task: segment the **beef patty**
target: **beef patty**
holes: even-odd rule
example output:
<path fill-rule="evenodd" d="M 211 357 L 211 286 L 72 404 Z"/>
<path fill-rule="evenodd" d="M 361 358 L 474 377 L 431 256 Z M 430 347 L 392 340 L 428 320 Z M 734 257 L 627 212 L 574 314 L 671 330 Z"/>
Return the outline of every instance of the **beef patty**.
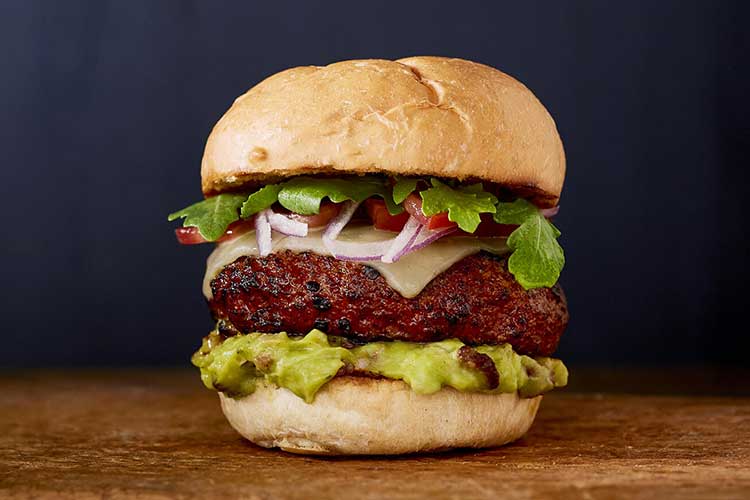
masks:
<path fill-rule="evenodd" d="M 215 319 L 224 321 L 224 327 L 244 332 L 305 334 L 315 327 L 331 335 L 341 336 L 357 341 L 394 340 L 425 342 L 456 338 L 470 345 L 510 343 L 519 354 L 550 356 L 556 349 L 569 318 L 565 296 L 560 286 L 525 291 L 509 272 L 506 259 L 483 252 L 466 257 L 435 278 L 415 298 L 405 298 L 389 286 L 385 279 L 372 267 L 312 253 L 294 253 L 286 251 L 264 257 L 242 257 L 224 268 L 211 283 L 213 298 L 208 304 Z"/>

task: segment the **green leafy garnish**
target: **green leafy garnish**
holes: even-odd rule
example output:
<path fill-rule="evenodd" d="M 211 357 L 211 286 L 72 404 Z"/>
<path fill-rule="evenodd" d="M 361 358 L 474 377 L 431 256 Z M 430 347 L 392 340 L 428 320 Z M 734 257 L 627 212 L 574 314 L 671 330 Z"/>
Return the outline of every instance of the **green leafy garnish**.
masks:
<path fill-rule="evenodd" d="M 239 219 L 239 209 L 247 198 L 247 194 L 221 194 L 206 199 L 169 215 L 167 220 L 171 221 L 184 217 L 183 227 L 197 227 L 201 235 L 208 241 L 214 241 L 221 237 L 231 223 Z"/>
<path fill-rule="evenodd" d="M 447 211 L 449 220 L 456 223 L 460 229 L 470 233 L 474 232 L 481 221 L 480 213 L 496 213 L 497 198 L 490 193 L 484 191 L 481 183 L 461 187 L 453 188 L 432 177 L 431 181 L 432 187 L 420 192 L 422 199 L 422 209 L 425 215 L 430 216 Z"/>
<path fill-rule="evenodd" d="M 181 217 L 185 218 L 183 226 L 187 227 L 194 226 L 207 241 L 215 241 L 223 235 L 229 225 L 241 217 L 246 219 L 278 202 L 290 211 L 303 215 L 310 215 L 319 213 L 321 201 L 327 197 L 333 202 L 338 203 L 349 200 L 361 202 L 373 196 L 378 196 L 384 199 L 390 215 L 396 215 L 403 212 L 403 207 L 393 202 L 392 192 L 384 179 L 372 176 L 347 178 L 324 178 L 296 177 L 282 183 L 267 185 L 250 194 L 221 194 L 202 201 L 169 215 L 167 220 L 171 221 Z"/>
<path fill-rule="evenodd" d="M 278 200 L 280 204 L 292 212 L 304 215 L 310 215 L 319 213 L 321 201 L 326 197 L 335 203 L 351 200 L 357 202 L 361 202 L 373 196 L 379 196 L 384 199 L 390 213 L 394 215 L 402 212 L 403 208 L 392 202 L 392 196 L 390 191 L 383 180 L 377 177 L 341 178 L 324 178 L 296 177 L 283 184 L 278 194 Z"/>
<path fill-rule="evenodd" d="M 519 199 L 511 203 L 498 203 L 497 211 L 493 217 L 497 223 L 519 225 L 511 234 L 506 242 L 512 253 L 508 261 L 508 268 L 520 284 L 526 289 L 553 286 L 557 281 L 565 261 L 563 251 L 557 240 L 561 233 L 552 223 L 548 221 L 534 205 L 524 199 Z"/>
<path fill-rule="evenodd" d="M 480 213 L 492 213 L 495 223 L 518 226 L 507 239 L 507 244 L 512 252 L 508 260 L 508 269 L 525 289 L 554 286 L 565 263 L 564 253 L 557 240 L 561 233 L 533 204 L 523 199 L 499 203 L 495 196 L 485 191 L 481 183 L 465 186 L 448 184 L 432 177 L 430 187 L 421 191 L 422 210 L 426 216 L 447 212 L 449 220 L 456 223 L 460 229 L 469 233 L 475 232 L 481 221 Z M 323 199 L 327 198 L 336 204 L 348 200 L 360 202 L 377 195 L 383 199 L 391 216 L 404 211 L 400 204 L 415 191 L 422 179 L 397 176 L 392 188 L 386 179 L 375 176 L 351 177 L 340 178 L 296 177 L 281 183 L 266 185 L 250 195 L 226 193 L 209 198 L 169 215 L 169 221 L 184 217 L 183 226 L 196 228 L 207 241 L 215 241 L 223 235 L 231 223 L 242 218 L 246 219 L 278 202 L 288 210 L 303 215 L 318 214 Z"/>
<path fill-rule="evenodd" d="M 282 188 L 282 184 L 274 184 L 270 185 L 266 185 L 254 193 L 252 193 L 242 205 L 241 212 L 242 218 L 247 218 L 263 210 L 272 206 L 278 199 L 278 195 Z"/>
<path fill-rule="evenodd" d="M 399 176 L 396 176 L 395 180 L 396 180 L 392 190 L 392 197 L 395 204 L 400 204 L 415 190 L 420 179 L 416 178 L 411 178 Z"/>

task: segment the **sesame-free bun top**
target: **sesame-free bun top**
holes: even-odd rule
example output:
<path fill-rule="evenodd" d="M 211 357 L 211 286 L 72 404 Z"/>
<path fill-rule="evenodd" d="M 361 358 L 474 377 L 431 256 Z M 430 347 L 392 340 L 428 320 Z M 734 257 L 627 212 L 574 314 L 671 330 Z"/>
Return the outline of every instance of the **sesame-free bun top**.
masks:
<path fill-rule="evenodd" d="M 466 60 L 437 57 L 412 57 L 396 61 L 380 60 L 356 60 L 339 62 L 323 67 L 308 66 L 289 69 L 269 77 L 238 98 L 216 125 L 208 138 L 202 162 L 202 190 L 207 196 L 303 174 L 353 174 L 382 173 L 394 175 L 434 176 L 497 183 L 541 206 L 552 206 L 558 202 L 565 175 L 565 158 L 562 144 L 553 119 L 531 91 L 515 79 L 493 68 Z"/>

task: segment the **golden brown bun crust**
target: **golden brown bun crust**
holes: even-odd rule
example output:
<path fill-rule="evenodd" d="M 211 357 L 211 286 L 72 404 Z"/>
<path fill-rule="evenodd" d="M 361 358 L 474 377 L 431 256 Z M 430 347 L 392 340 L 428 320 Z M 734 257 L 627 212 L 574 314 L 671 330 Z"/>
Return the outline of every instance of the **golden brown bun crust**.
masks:
<path fill-rule="evenodd" d="M 352 377 L 336 377 L 320 390 L 312 404 L 308 404 L 288 390 L 271 384 L 260 384 L 255 392 L 244 398 L 235 400 L 220 394 L 222 408 L 231 425 L 244 437 L 262 447 L 277 447 L 293 453 L 327 455 L 378 454 L 397 454 L 441 450 L 464 447 L 480 448 L 503 445 L 522 437 L 532 424 L 542 397 L 522 399 L 515 394 L 466 393 L 447 388 L 430 395 L 419 395 L 401 381 Z"/>
<path fill-rule="evenodd" d="M 483 180 L 503 185 L 543 206 L 555 205 L 558 201 L 565 175 L 565 155 L 554 121 L 529 89 L 513 78 L 488 66 L 464 60 L 438 57 L 412 57 L 396 61 L 380 60 L 357 60 L 340 62 L 323 67 L 299 67 L 286 70 L 267 78 L 238 99 L 216 125 L 208 138 L 202 163 L 202 190 L 207 195 L 268 182 L 299 174 L 382 173 L 407 175 L 430 175 L 468 180 Z"/>

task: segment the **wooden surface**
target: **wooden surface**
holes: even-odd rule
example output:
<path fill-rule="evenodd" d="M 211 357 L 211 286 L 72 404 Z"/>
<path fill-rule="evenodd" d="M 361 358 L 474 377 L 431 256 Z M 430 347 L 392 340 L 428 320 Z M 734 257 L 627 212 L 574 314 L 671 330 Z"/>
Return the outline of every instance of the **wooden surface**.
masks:
<path fill-rule="evenodd" d="M 530 434 L 515 444 L 490 451 L 456 451 L 452 453 L 383 459 L 325 459 L 301 457 L 255 447 L 238 437 L 223 419 L 215 394 L 202 388 L 194 371 L 102 371 L 98 372 L 52 372 L 0 373 L 0 497 L 137 498 L 367 498 L 529 498 L 542 497 L 581 498 L 750 498 L 750 398 L 738 397 L 638 395 L 563 391 L 547 395 Z M 592 381 L 608 379 L 593 372 L 586 376 Z M 669 381 L 670 375 L 654 373 L 656 380 Z M 690 371 L 695 380 L 707 378 Z M 680 386 L 689 392 L 690 383 Z"/>

